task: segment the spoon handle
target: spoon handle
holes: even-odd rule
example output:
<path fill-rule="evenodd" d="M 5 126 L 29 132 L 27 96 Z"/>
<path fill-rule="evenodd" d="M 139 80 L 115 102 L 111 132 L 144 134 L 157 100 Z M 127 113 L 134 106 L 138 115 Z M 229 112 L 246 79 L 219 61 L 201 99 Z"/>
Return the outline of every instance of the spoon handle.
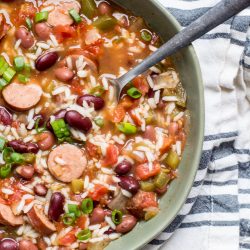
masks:
<path fill-rule="evenodd" d="M 223 0 L 208 11 L 202 16 L 196 20 L 164 44 L 156 51 L 135 67 L 116 80 L 120 83 L 120 87 L 123 88 L 126 84 L 137 76 L 143 73 L 153 66 L 161 61 L 167 57 L 175 53 L 180 49 L 189 45 L 195 40 L 203 35 L 217 26 L 221 24 L 244 9 L 250 5 L 250 0 Z"/>

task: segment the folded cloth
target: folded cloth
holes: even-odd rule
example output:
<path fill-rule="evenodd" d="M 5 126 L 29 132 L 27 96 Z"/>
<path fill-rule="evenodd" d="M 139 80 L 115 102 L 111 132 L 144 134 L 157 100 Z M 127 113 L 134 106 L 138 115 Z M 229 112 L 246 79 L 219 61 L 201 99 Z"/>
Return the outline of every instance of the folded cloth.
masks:
<path fill-rule="evenodd" d="M 249 27 L 250 21 L 250 7 L 202 37 L 193 43 L 200 63 L 205 88 L 206 122 L 204 146 L 199 168 L 192 190 L 181 211 L 171 224 L 155 239 L 142 249 L 149 250 L 157 249 L 172 250 L 227 250 L 250 249 L 250 126 L 250 31 Z M 172 0 L 159 0 L 177 19 L 184 28 L 216 4 L 220 0 L 192 0 L 188 1 Z"/>

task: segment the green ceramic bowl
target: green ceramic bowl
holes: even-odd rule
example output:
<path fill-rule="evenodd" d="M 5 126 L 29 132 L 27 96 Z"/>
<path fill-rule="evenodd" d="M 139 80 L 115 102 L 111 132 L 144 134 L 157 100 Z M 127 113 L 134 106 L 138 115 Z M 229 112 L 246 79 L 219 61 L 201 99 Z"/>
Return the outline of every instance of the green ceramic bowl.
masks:
<path fill-rule="evenodd" d="M 188 108 L 191 114 L 191 124 L 186 147 L 184 153 L 179 169 L 179 177 L 170 186 L 169 190 L 162 198 L 160 202 L 160 213 L 154 218 L 147 222 L 143 222 L 137 225 L 130 233 L 111 243 L 104 249 L 109 250 L 132 250 L 141 248 L 155 237 L 168 226 L 175 217 L 183 205 L 189 193 L 193 183 L 199 163 L 202 148 L 204 132 L 204 93 L 202 79 L 199 64 L 192 45 L 173 56 L 174 62 L 179 73 L 182 82 L 187 92 L 188 100 Z M 177 33 L 181 28 L 179 24 L 171 14 L 156 1 L 152 0 L 115 0 L 114 2 L 131 11 L 136 15 L 141 16 L 154 31 L 160 35 L 163 41 L 166 41 Z"/>

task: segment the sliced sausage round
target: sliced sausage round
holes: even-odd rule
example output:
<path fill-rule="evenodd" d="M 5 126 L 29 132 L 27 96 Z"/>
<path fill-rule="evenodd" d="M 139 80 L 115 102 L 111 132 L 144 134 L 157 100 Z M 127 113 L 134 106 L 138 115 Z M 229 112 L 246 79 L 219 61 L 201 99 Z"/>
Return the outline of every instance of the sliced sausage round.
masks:
<path fill-rule="evenodd" d="M 10 207 L 6 205 L 2 204 L 0 204 L 0 224 L 14 226 L 22 225 L 24 222 L 24 221 L 22 216 L 15 216 Z"/>
<path fill-rule="evenodd" d="M 25 111 L 30 109 L 36 105 L 40 100 L 42 95 L 42 89 L 39 85 L 35 84 L 30 84 L 26 85 L 13 82 L 5 87 L 2 92 L 3 97 L 6 103 L 10 106 L 15 110 L 20 111 Z"/>
<path fill-rule="evenodd" d="M 70 182 L 74 179 L 78 179 L 81 176 L 87 165 L 87 160 L 85 154 L 82 150 L 75 146 L 70 144 L 62 144 L 51 151 L 48 158 L 48 166 L 49 170 L 54 177 L 58 180 L 66 183 Z"/>
<path fill-rule="evenodd" d="M 29 220 L 31 224 L 40 234 L 45 235 L 49 235 L 53 233 L 56 229 L 55 225 L 48 219 L 42 210 L 42 208 L 40 208 L 36 205 L 34 205 L 32 209 L 27 213 Z"/>
<path fill-rule="evenodd" d="M 74 21 L 73 20 L 69 14 L 69 10 L 74 9 L 75 9 L 78 14 L 80 10 L 80 5 L 76 0 L 72 0 L 67 2 L 61 1 L 60 0 L 59 5 L 55 6 L 54 10 L 50 12 L 48 18 L 47 22 L 51 25 L 53 26 L 64 25 L 72 25 Z"/>

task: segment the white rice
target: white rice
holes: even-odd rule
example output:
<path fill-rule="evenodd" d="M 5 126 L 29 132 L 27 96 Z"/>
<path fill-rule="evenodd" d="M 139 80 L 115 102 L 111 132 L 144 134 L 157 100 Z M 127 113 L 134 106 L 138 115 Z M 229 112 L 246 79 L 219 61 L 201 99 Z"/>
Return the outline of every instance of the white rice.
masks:
<path fill-rule="evenodd" d="M 81 78 L 86 78 L 88 75 L 89 71 L 85 70 L 79 70 L 77 73 L 78 77 Z"/>
<path fill-rule="evenodd" d="M 181 157 L 182 150 L 182 148 L 181 150 L 182 146 L 181 141 L 176 141 L 176 151 L 179 157 L 180 155 Z"/>
<path fill-rule="evenodd" d="M 173 121 L 178 121 L 180 119 L 184 116 L 184 112 L 182 112 L 178 113 L 174 118 Z"/>
<path fill-rule="evenodd" d="M 118 233 L 113 233 L 109 235 L 109 239 L 113 240 L 117 239 L 122 235 Z"/>
<path fill-rule="evenodd" d="M 149 85 L 153 90 L 154 87 L 154 82 L 151 76 L 149 74 L 147 77 L 147 81 Z"/>
<path fill-rule="evenodd" d="M 2 193 L 9 195 L 10 195 L 14 194 L 14 191 L 10 189 L 4 188 L 1 189 Z"/>
<path fill-rule="evenodd" d="M 112 217 L 106 216 L 105 219 L 105 221 L 109 224 L 112 229 L 115 229 L 116 227 L 116 226 L 113 222 L 111 218 Z"/>
<path fill-rule="evenodd" d="M 48 50 L 50 47 L 50 45 L 46 43 L 42 42 L 37 42 L 36 45 L 37 46 L 41 48 L 41 49 Z"/>
<path fill-rule="evenodd" d="M 54 47 L 58 47 L 59 45 L 57 41 L 55 36 L 51 34 L 49 35 L 51 36 L 49 36 L 54 46 Z"/>
<path fill-rule="evenodd" d="M 121 189 L 122 194 L 127 197 L 130 198 L 132 197 L 132 194 L 126 190 L 125 189 Z"/>
<path fill-rule="evenodd" d="M 161 99 L 164 101 L 170 102 L 174 102 L 178 101 L 178 98 L 175 96 L 165 96 Z"/>
<path fill-rule="evenodd" d="M 14 49 L 17 50 L 18 50 L 19 47 L 22 41 L 21 39 L 18 39 L 15 44 Z"/>
<path fill-rule="evenodd" d="M 89 177 L 87 174 L 84 179 L 84 189 L 87 189 L 89 185 Z"/>

